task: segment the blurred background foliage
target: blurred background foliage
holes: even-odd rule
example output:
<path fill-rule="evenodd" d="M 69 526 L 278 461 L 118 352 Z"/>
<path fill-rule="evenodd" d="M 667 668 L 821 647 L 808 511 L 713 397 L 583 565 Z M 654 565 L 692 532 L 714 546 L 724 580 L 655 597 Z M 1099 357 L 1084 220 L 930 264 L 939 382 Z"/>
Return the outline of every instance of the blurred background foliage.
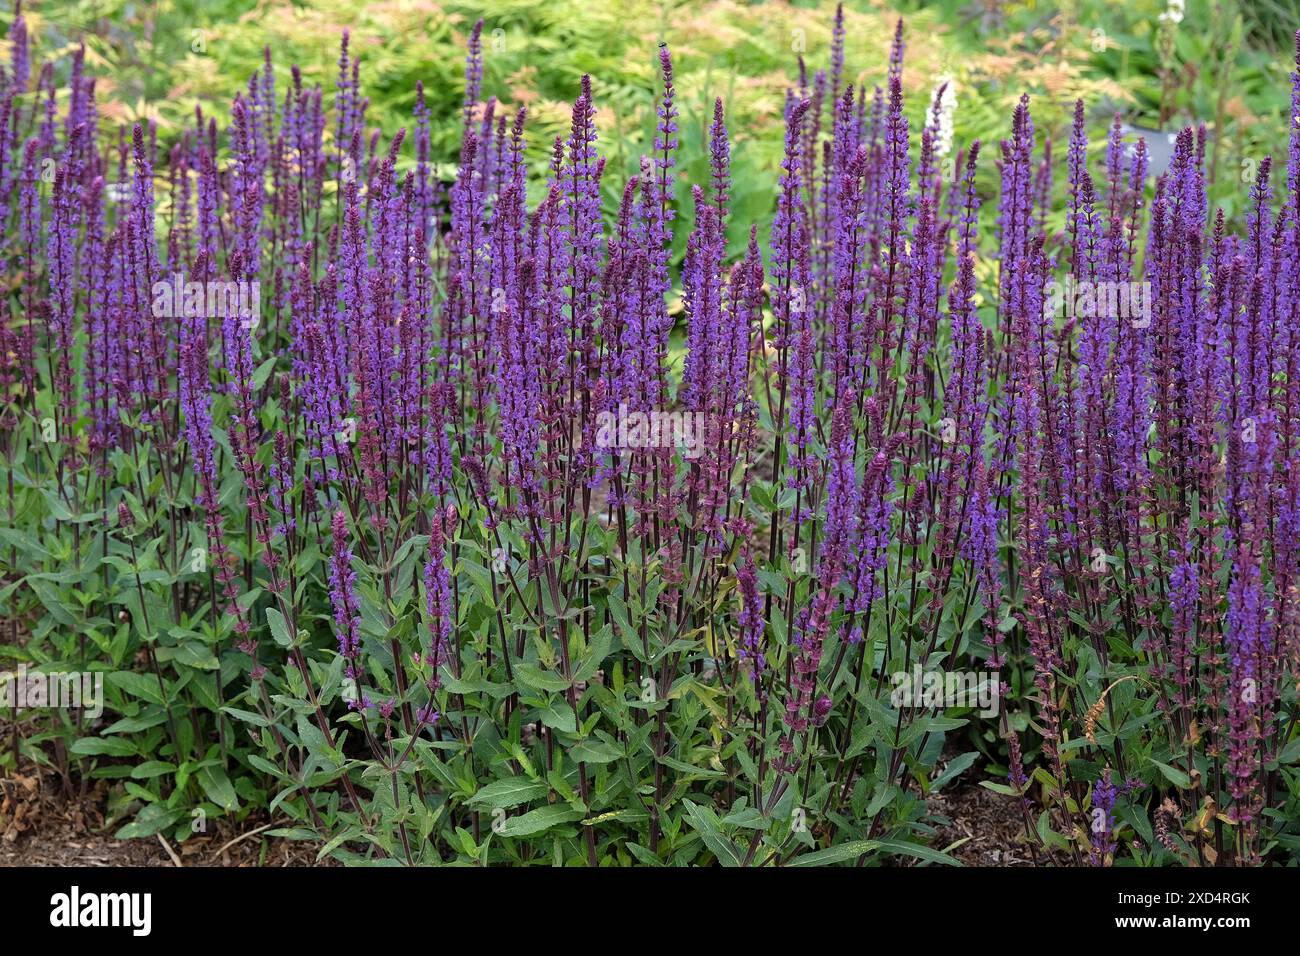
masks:
<path fill-rule="evenodd" d="M 610 209 L 653 137 L 658 80 L 655 44 L 668 41 L 676 64 L 684 181 L 706 181 L 708 125 L 714 96 L 724 97 L 732 134 L 735 181 L 734 245 L 743 242 L 750 223 L 771 217 L 785 88 L 797 80 L 800 51 L 812 71 L 827 65 L 834 1 L 487 0 L 478 4 L 424 0 L 27 0 L 25 11 L 38 56 L 68 68 L 67 53 L 84 41 L 107 125 L 152 118 L 164 143 L 192 123 L 195 105 L 224 119 L 232 96 L 271 48 L 280 92 L 288 88 L 290 64 L 299 64 L 306 84 L 322 84 L 331 103 L 341 34 L 349 29 L 353 54 L 361 55 L 363 89 L 370 100 L 368 123 L 390 136 L 411 121 L 416 80 L 423 81 L 434 119 L 434 150 L 448 178 L 458 153 L 465 38 L 475 18 L 485 17 L 486 90 L 509 108 L 528 106 L 531 161 L 544 168 L 555 136 L 564 134 L 582 73 L 592 74 L 608 174 L 605 198 Z M 979 138 L 991 148 L 1007 133 L 1011 109 L 1023 91 L 1032 95 L 1035 127 L 1063 153 L 1073 101 L 1083 97 L 1089 111 L 1092 148 L 1101 150 L 1106 127 L 1118 111 L 1130 125 L 1160 131 L 1203 122 L 1213 131 L 1211 201 L 1235 215 L 1261 157 L 1286 151 L 1294 31 L 1300 24 L 1300 0 L 1131 0 L 956 0 L 884 2 L 846 1 L 847 75 L 859 83 L 882 83 L 894 21 L 904 15 L 908 45 L 904 82 L 915 131 L 938 82 L 949 78 L 957 90 L 956 143 Z M 981 172 L 989 194 L 995 193 L 996 168 L 986 159 Z M 6 36 L 13 12 L 0 15 Z"/>

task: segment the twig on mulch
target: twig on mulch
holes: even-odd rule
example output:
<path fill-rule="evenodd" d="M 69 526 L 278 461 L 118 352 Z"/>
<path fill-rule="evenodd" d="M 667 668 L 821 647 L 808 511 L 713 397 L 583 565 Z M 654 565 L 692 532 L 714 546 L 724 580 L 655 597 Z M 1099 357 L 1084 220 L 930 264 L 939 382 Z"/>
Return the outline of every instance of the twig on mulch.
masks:
<path fill-rule="evenodd" d="M 181 860 L 161 833 L 156 834 L 159 841 L 176 867 L 183 867 Z"/>
<path fill-rule="evenodd" d="M 219 849 L 215 855 L 219 858 L 229 848 L 245 839 L 279 824 L 272 822 L 263 825 L 236 837 L 230 840 Z"/>

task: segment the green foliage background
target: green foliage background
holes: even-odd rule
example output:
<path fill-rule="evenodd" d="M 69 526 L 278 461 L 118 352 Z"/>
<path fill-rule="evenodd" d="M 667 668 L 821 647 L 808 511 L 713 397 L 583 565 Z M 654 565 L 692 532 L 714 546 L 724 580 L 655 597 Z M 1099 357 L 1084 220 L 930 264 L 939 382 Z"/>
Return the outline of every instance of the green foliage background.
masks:
<path fill-rule="evenodd" d="M 107 127 L 150 118 L 166 142 L 190 125 L 196 107 L 224 119 L 231 97 L 271 47 L 281 92 L 292 62 L 331 99 L 341 33 L 348 28 L 370 102 L 367 123 L 388 137 L 410 123 L 417 81 L 423 81 L 434 119 L 434 148 L 448 178 L 457 155 L 466 32 L 478 15 L 485 17 L 486 90 L 510 106 L 528 105 L 531 161 L 544 168 L 552 138 L 567 131 L 569 105 L 585 72 L 594 79 L 609 208 L 651 141 L 658 81 L 654 45 L 664 39 L 675 53 L 682 148 L 677 169 L 689 183 L 707 180 L 706 127 L 714 97 L 724 97 L 733 138 L 733 245 L 738 247 L 753 222 L 765 237 L 774 197 L 784 91 L 795 79 L 800 51 L 813 69 L 827 60 L 833 3 L 646 2 L 569 0 L 498 0 L 484 5 L 408 0 L 357 4 L 343 0 L 212 2 L 79 0 L 28 4 L 26 15 L 40 60 L 54 59 L 66 71 L 68 51 L 84 42 Z M 1161 2 L 941 0 L 937 3 L 847 3 L 847 69 L 854 82 L 881 83 L 894 21 L 905 15 L 909 45 L 904 82 L 915 124 L 941 77 L 951 77 L 957 89 L 956 140 L 997 146 L 1021 92 L 1034 96 L 1034 123 L 1062 149 L 1073 102 L 1081 96 L 1090 110 L 1093 143 L 1117 110 L 1136 126 L 1168 129 L 1203 121 L 1215 132 L 1210 200 L 1235 215 L 1242 180 L 1268 152 L 1278 157 L 1286 143 L 1291 30 L 1300 17 L 1282 3 L 1189 2 L 1182 22 L 1160 29 Z M 296 782 L 256 752 L 246 762 L 280 787 L 275 796 L 251 773 L 227 775 L 225 746 L 177 766 L 157 760 L 100 767 L 100 776 L 126 777 L 112 812 L 124 821 L 134 800 L 145 806 L 118 834 L 143 837 L 168 826 L 188 831 L 187 788 L 194 779 L 213 812 L 277 806 L 304 784 L 328 782 L 342 772 L 342 753 L 324 744 L 308 721 L 298 720 L 297 734 L 312 760 Z M 167 701 L 128 658 L 127 628 L 87 628 L 81 572 L 64 570 L 30 578 L 31 593 L 46 607 L 63 610 L 31 633 L 36 646 L 63 633 L 86 634 L 113 666 L 108 704 L 124 717 L 98 737 L 79 738 L 69 752 L 76 757 L 146 757 L 164 748 Z M 526 760 L 518 718 L 502 735 L 477 739 L 474 754 L 422 744 L 416 751 L 423 771 L 437 776 L 448 803 L 476 809 L 517 807 L 556 791 L 566 800 L 518 815 L 508 836 L 527 836 L 583 819 L 561 764 L 542 777 Z M 752 806 L 719 819 L 687 785 L 722 777 L 723 747 L 701 730 L 718 703 L 695 684 L 674 705 L 681 737 L 691 742 L 672 796 L 686 813 L 667 820 L 665 860 L 690 863 L 701 851 L 695 832 L 718 861 L 727 862 L 731 833 L 757 827 Z M 643 772 L 608 735 L 585 737 L 581 760 L 601 768 L 595 784 L 601 797 L 634 789 Z M 572 733 L 551 676 L 539 667 L 520 678 L 556 731 Z M 199 638 L 197 620 L 177 635 L 173 659 L 197 674 L 225 668 Z M 922 845 L 849 843 L 801 858 L 801 863 L 844 861 L 878 848 L 948 862 Z M 626 734 L 638 733 L 624 703 L 624 671 L 610 667 L 609 684 L 590 691 Z M 212 711 L 255 724 L 259 715 L 223 706 L 210 689 L 220 681 L 194 680 L 171 685 Z M 473 672 L 453 688 L 488 713 L 505 686 Z M 557 840 L 506 850 L 519 862 L 563 860 Z M 343 832 L 320 852 L 369 839 L 391 856 L 393 833 Z M 123 575 L 158 562 L 158 537 L 139 554 L 112 556 Z M 327 706 L 340 694 L 341 658 L 316 672 Z M 444 822 L 421 804 L 421 817 L 407 819 L 389 805 L 387 819 L 410 823 L 423 836 Z M 462 829 L 455 834 L 463 860 L 487 859 L 487 843 Z M 915 831 L 923 808 L 909 797 L 890 824 Z M 600 633 L 582 653 L 584 683 L 604 660 Z M 493 556 L 485 549 L 465 556 L 466 573 L 480 581 Z M 51 567 L 69 565 L 72 553 L 53 553 L 12 534 Z M 491 763 L 503 775 L 480 789 L 473 760 Z M 924 785 L 937 789 L 970 764 L 969 754 Z M 637 844 L 628 845 L 618 862 L 662 862 Z M 50 492 L 46 502 L 56 520 L 87 524 L 95 515 L 63 515 Z M 590 819 L 631 826 L 642 821 L 620 809 Z M 175 773 L 175 791 L 165 804 L 151 782 Z M 469 622 L 482 640 L 491 623 L 486 605 Z M 321 635 L 329 628 L 323 605 L 305 616 Z M 197 735 L 180 721 L 178 751 L 189 752 Z M 919 723 L 934 762 L 944 740 Z M 981 186 L 995 193 L 996 165 L 984 162 Z M 149 568 L 143 584 L 171 584 L 162 570 Z M 1138 694 L 1129 684 L 1113 698 L 1126 708 Z M 414 563 L 419 548 L 412 544 L 393 563 Z M 289 680 L 284 697 L 296 706 L 302 689 Z M 301 636 L 275 632 L 277 645 L 291 647 Z M 365 591 L 367 607 L 384 607 L 384 595 Z M 67 660 L 85 656 L 70 643 L 58 649 Z M 223 499 L 238 497 L 237 481 L 230 475 Z M 525 779 L 504 770 L 511 760 L 526 768 Z M 301 557 L 309 568 L 321 561 L 316 550 Z M 1156 763 L 1176 786 L 1178 769 Z M 382 776 L 374 792 L 386 800 Z"/>
<path fill-rule="evenodd" d="M 353 53 L 361 55 L 369 125 L 389 135 L 411 123 L 416 81 L 423 81 L 433 117 L 433 147 L 449 178 L 457 156 L 465 37 L 476 17 L 485 17 L 486 91 L 511 107 L 528 106 L 531 160 L 541 170 L 554 137 L 566 133 L 569 107 L 584 72 L 592 75 L 609 172 L 604 183 L 610 210 L 652 137 L 658 69 L 652 52 L 661 39 L 673 48 L 681 113 L 683 180 L 700 181 L 707 165 L 706 132 L 714 97 L 724 97 L 731 127 L 736 185 L 733 248 L 744 241 L 748 223 L 770 219 L 785 90 L 796 78 L 800 50 L 812 69 L 826 62 L 834 2 L 811 2 L 511 0 L 472 3 L 405 0 L 358 4 L 345 0 L 36 0 L 24 8 L 40 57 L 58 58 L 83 41 L 109 125 L 152 117 L 165 141 L 193 122 L 195 106 L 223 117 L 238 84 L 260 66 L 265 45 L 273 54 L 279 90 L 287 88 L 290 64 L 299 64 L 306 85 L 321 84 L 331 102 L 341 33 L 351 31 Z M 1165 0 L 1118 4 L 1105 0 L 914 0 L 891 4 L 854 0 L 846 3 L 848 75 L 871 86 L 882 81 L 895 18 L 905 16 L 909 41 L 905 86 L 913 119 L 918 121 L 940 77 L 951 77 L 957 88 L 956 142 L 979 138 L 992 148 L 1006 133 L 1011 109 L 1023 91 L 1033 96 L 1036 127 L 1063 148 L 1074 99 L 1084 98 L 1097 135 L 1118 111 L 1134 126 L 1169 129 L 1204 121 L 1217 136 L 1211 199 L 1233 216 L 1240 183 L 1267 153 L 1280 157 L 1287 139 L 1287 76 L 1292 68 L 1291 39 L 1300 19 L 1297 0 L 1191 0 L 1163 55 L 1158 31 Z M 990 162 L 982 171 L 991 194 L 996 171 Z M 0 17 L 7 34 L 12 10 Z"/>

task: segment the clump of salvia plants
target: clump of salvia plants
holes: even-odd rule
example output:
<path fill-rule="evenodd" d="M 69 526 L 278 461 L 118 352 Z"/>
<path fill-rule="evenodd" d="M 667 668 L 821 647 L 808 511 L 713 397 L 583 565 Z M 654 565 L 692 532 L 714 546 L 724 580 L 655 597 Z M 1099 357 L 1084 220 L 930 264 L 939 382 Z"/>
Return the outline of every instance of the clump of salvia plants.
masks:
<path fill-rule="evenodd" d="M 1001 144 L 955 143 L 945 89 L 914 125 L 903 110 L 901 22 L 881 88 L 847 82 L 843 20 L 837 16 L 829 70 L 800 73 L 786 97 L 784 150 L 770 231 L 731 227 L 729 122 L 720 99 L 707 130 L 708 178 L 685 182 L 671 50 L 662 45 L 654 144 L 609 210 L 599 102 L 585 77 L 546 170 L 525 164 L 528 117 L 483 92 L 482 22 L 470 34 L 455 181 L 439 181 L 423 88 L 409 130 L 373 130 L 346 33 L 332 93 L 265 65 L 234 97 L 226 123 L 204 113 L 166 142 L 150 124 L 110 131 L 79 50 L 62 85 L 52 64 L 33 72 L 21 15 L 0 86 L 0 202 L 6 282 L 0 338 L 6 711 L 15 721 L 4 759 L 52 765 L 70 789 L 105 777 L 119 834 L 189 839 L 213 815 L 269 814 L 274 830 L 350 862 L 740 865 L 955 863 L 932 795 L 959 780 L 993 789 L 1024 819 L 1016 851 L 1044 864 L 1252 864 L 1293 860 L 1298 843 L 1296 698 L 1300 613 L 1300 125 L 1283 171 L 1261 162 L 1240 225 L 1206 206 L 1205 127 L 1181 132 L 1170 167 L 1152 180 L 1143 142 L 1124 142 L 1119 119 L 1091 152 L 1081 103 L 1065 155 L 1063 190 L 1023 97 Z M 103 709 L 19 696 L 57 672 L 100 676 Z M 1063 191 L 1064 230 L 1045 225 Z"/>

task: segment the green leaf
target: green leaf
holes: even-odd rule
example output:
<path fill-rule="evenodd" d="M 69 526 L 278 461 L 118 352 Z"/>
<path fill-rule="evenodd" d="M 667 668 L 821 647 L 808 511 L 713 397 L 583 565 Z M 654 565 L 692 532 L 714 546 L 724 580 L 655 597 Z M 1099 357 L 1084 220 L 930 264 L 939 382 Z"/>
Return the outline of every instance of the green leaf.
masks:
<path fill-rule="evenodd" d="M 544 709 L 540 714 L 540 718 L 545 725 L 559 731 L 570 733 L 576 733 L 576 720 L 572 708 L 566 702 Z"/>
<path fill-rule="evenodd" d="M 1276 759 L 1278 763 L 1284 765 L 1294 763 L 1300 760 L 1300 736 L 1289 742 L 1281 751 Z"/>
<path fill-rule="evenodd" d="M 598 740 L 589 739 L 583 741 L 569 750 L 570 756 L 573 760 L 587 764 L 602 764 L 609 763 L 623 756 L 622 751 L 610 743 Z"/>
<path fill-rule="evenodd" d="M 609 609 L 614 621 L 618 625 L 621 642 L 640 659 L 641 649 L 634 630 L 631 624 L 628 609 L 625 602 L 616 594 L 610 593 L 608 600 Z"/>
<path fill-rule="evenodd" d="M 550 791 L 546 783 L 521 777 L 511 777 L 495 781 L 483 787 L 469 801 L 469 805 L 494 809 L 508 809 L 545 796 Z"/>
<path fill-rule="evenodd" d="M 660 763 L 685 775 L 684 779 L 721 779 L 727 776 L 724 772 L 708 768 L 691 765 L 665 754 L 658 759 Z"/>
<path fill-rule="evenodd" d="M 743 865 L 743 857 L 739 848 L 722 833 L 720 823 L 716 815 L 712 810 L 695 804 L 689 800 L 683 800 L 683 806 L 687 813 L 689 825 L 699 833 L 704 843 L 723 867 L 739 867 Z"/>
<path fill-rule="evenodd" d="M 176 768 L 173 764 L 156 760 L 143 762 L 132 769 L 131 774 L 132 779 L 148 779 L 175 772 Z"/>
<path fill-rule="evenodd" d="M 931 782 L 931 792 L 937 792 L 946 784 L 957 777 L 971 765 L 978 756 L 978 752 L 972 751 L 962 754 L 952 759 L 941 773 Z"/>
<path fill-rule="evenodd" d="M 293 640 L 287 623 L 283 615 L 277 610 L 273 608 L 268 608 L 266 613 L 272 636 L 276 643 L 282 647 L 288 648 L 292 646 Z"/>
<path fill-rule="evenodd" d="M 222 708 L 223 712 L 243 722 L 251 723 L 257 726 L 268 727 L 271 723 L 268 719 L 257 713 L 237 708 L 227 706 Z"/>
<path fill-rule="evenodd" d="M 575 674 L 574 681 L 589 681 L 594 675 L 610 652 L 613 638 L 612 627 L 607 623 L 597 634 L 592 637 L 584 660 Z"/>
<path fill-rule="evenodd" d="M 128 671 L 111 672 L 105 676 L 108 682 L 132 696 L 160 705 L 164 704 L 157 677 Z"/>
<path fill-rule="evenodd" d="M 519 662 L 514 665 L 513 672 L 517 683 L 532 689 L 547 691 L 564 691 L 570 686 L 570 682 L 554 673 L 527 662 Z"/>
<path fill-rule="evenodd" d="M 1161 772 L 1165 777 L 1179 789 L 1189 789 L 1191 785 L 1190 779 L 1184 771 L 1152 759 L 1151 761 Z"/>
<path fill-rule="evenodd" d="M 227 811 L 235 811 L 238 807 L 238 799 L 224 768 L 214 766 L 208 766 L 200 769 L 197 774 L 197 778 L 204 791 L 213 802 Z"/>
<path fill-rule="evenodd" d="M 175 660 L 188 666 L 203 670 L 216 670 L 219 666 L 218 659 L 208 646 L 199 641 L 190 640 L 180 645 L 176 649 L 174 655 Z"/>
<path fill-rule="evenodd" d="M 952 857 L 931 848 L 917 844 L 902 841 L 884 840 L 875 841 L 879 849 L 897 854 L 912 856 L 925 861 L 951 866 L 961 866 L 960 862 Z"/>
<path fill-rule="evenodd" d="M 263 361 L 254 372 L 253 381 L 254 390 L 260 390 L 264 387 L 270 376 L 276 364 L 276 358 L 273 356 Z"/>
<path fill-rule="evenodd" d="M 785 865 L 789 866 L 822 866 L 857 858 L 878 848 L 880 844 L 875 841 L 853 841 L 811 853 L 799 855 Z"/>
<path fill-rule="evenodd" d="M 631 852 L 642 865 L 656 867 L 664 867 L 664 862 L 660 859 L 647 848 L 635 843 L 626 843 L 627 849 Z"/>
<path fill-rule="evenodd" d="M 132 740 L 121 737 L 96 737 L 94 738 L 82 738 L 74 742 L 69 749 L 71 753 L 86 756 L 95 756 L 104 755 L 116 757 L 136 756 L 137 750 Z"/>
<path fill-rule="evenodd" d="M 502 683 L 494 683 L 484 680 L 456 679 L 450 675 L 450 671 L 444 668 L 442 672 L 442 685 L 450 693 L 459 694 L 483 693 L 495 699 L 500 699 L 508 696 L 513 692 L 513 688 L 508 684 Z"/>
<path fill-rule="evenodd" d="M 1009 796 L 1019 796 L 1019 790 L 1009 785 L 992 781 L 979 781 L 980 786 L 993 792 Z"/>
<path fill-rule="evenodd" d="M 491 609 L 495 609 L 496 603 L 490 575 L 487 569 L 482 565 L 463 555 L 459 560 L 460 569 L 466 572 L 473 582 L 475 595 Z"/>
<path fill-rule="evenodd" d="M 184 815 L 183 810 L 169 810 L 160 804 L 149 804 L 140 811 L 135 820 L 119 829 L 115 835 L 116 839 L 122 840 L 149 837 L 171 825 Z"/>
<path fill-rule="evenodd" d="M 529 836 L 543 832 L 555 826 L 580 820 L 583 814 L 570 808 L 566 805 L 557 805 L 538 808 L 518 816 L 507 816 L 501 826 L 500 836 L 515 837 Z"/>
<path fill-rule="evenodd" d="M 251 766 L 278 779 L 286 780 L 288 778 L 284 772 L 265 758 L 257 754 L 250 753 L 246 756 Z"/>

